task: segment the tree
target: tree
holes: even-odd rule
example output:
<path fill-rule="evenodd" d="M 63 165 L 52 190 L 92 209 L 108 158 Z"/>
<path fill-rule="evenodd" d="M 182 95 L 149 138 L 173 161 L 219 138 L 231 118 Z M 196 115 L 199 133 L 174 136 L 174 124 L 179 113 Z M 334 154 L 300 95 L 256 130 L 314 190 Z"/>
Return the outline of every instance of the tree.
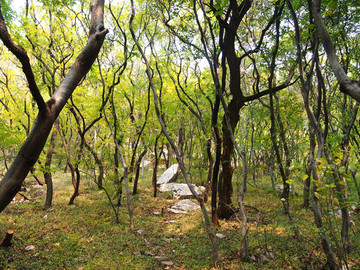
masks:
<path fill-rule="evenodd" d="M 32 95 L 37 104 L 39 111 L 38 115 L 29 134 L 11 165 L 0 183 L 0 211 L 3 211 L 20 189 L 23 182 L 26 176 L 37 160 L 45 144 L 53 124 L 73 92 L 77 86 L 89 71 L 99 52 L 108 30 L 104 28 L 103 22 L 104 12 L 104 1 L 100 0 L 93 0 L 91 7 L 91 18 L 90 31 L 87 43 L 83 50 L 78 56 L 66 76 L 48 102 L 45 102 L 38 88 L 31 66 L 29 58 L 25 50 L 21 47 L 14 43 L 8 31 L 0 8 L 0 37 L 4 44 L 20 61 Z"/>

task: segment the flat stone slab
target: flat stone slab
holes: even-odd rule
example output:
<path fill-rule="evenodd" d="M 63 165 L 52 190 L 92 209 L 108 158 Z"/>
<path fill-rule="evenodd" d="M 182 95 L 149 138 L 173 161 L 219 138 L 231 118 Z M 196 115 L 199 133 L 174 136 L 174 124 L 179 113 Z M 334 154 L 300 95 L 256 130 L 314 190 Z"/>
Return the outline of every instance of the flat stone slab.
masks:
<path fill-rule="evenodd" d="M 176 214 L 185 214 L 189 211 L 196 210 L 200 208 L 200 206 L 194 202 L 188 199 L 184 199 L 186 200 L 182 200 L 177 203 L 169 208 L 168 209 L 169 212 Z"/>
<path fill-rule="evenodd" d="M 163 183 L 165 184 L 161 184 L 159 188 L 159 192 L 172 192 L 174 184 L 175 183 Z"/>
<path fill-rule="evenodd" d="M 172 194 L 173 198 L 178 199 L 185 199 L 192 198 L 193 196 L 187 184 L 181 183 L 179 184 L 173 184 L 172 190 Z M 197 194 L 198 193 L 200 195 L 205 191 L 205 187 L 201 186 L 193 186 Z"/>
<path fill-rule="evenodd" d="M 157 185 L 159 185 L 171 182 L 175 180 L 178 174 L 178 164 L 174 164 L 166 170 L 159 178 L 157 182 Z"/>

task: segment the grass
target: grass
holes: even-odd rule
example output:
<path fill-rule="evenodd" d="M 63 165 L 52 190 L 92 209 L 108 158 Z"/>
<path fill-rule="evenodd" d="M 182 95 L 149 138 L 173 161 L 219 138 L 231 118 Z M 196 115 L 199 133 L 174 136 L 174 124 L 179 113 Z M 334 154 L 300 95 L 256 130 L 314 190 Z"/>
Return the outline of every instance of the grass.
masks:
<path fill-rule="evenodd" d="M 256 185 L 250 185 L 245 200 L 249 224 L 248 237 L 252 261 L 248 263 L 240 261 L 242 243 L 240 218 L 235 217 L 228 221 L 220 221 L 220 226 L 213 229 L 227 236 L 223 239 L 217 238 L 221 253 L 224 259 L 221 265 L 214 264 L 210 242 L 203 228 L 203 220 L 200 210 L 183 215 L 177 215 L 167 212 L 166 208 L 172 205 L 177 201 L 167 198 L 167 194 L 161 194 L 156 198 L 152 198 L 151 183 L 148 177 L 140 180 L 139 195 L 133 198 L 132 205 L 134 210 L 135 230 L 130 230 L 125 200 L 119 210 L 120 224 L 116 224 L 113 213 L 105 194 L 101 191 L 89 180 L 83 179 L 80 196 L 76 198 L 74 205 L 67 205 L 73 190 L 69 175 L 57 172 L 54 176 L 54 203 L 52 209 L 43 209 L 45 187 L 35 186 L 31 179 L 26 181 L 29 192 L 23 192 L 31 201 L 25 200 L 20 195 L 16 195 L 16 203 L 12 203 L 0 216 L 0 233 L 4 235 L 9 228 L 15 230 L 12 247 L 0 248 L 0 269 L 217 269 L 320 269 L 325 261 L 311 211 L 301 208 L 301 197 L 291 197 L 291 207 L 304 240 L 299 242 L 295 239 L 287 217 L 283 213 L 279 196 L 268 187 L 268 182 L 258 180 Z M 351 231 L 353 250 L 347 257 L 347 262 L 354 269 L 360 269 L 359 253 L 360 237 L 356 228 Z M 165 266 L 154 257 L 166 255 L 174 266 Z M 335 237 L 339 235 L 340 221 L 332 217 Z M 354 214 L 353 219 L 357 225 L 360 217 Z M 111 184 L 106 185 L 111 192 Z M 163 211 L 163 215 L 153 214 Z M 35 249 L 27 250 L 32 245 Z"/>

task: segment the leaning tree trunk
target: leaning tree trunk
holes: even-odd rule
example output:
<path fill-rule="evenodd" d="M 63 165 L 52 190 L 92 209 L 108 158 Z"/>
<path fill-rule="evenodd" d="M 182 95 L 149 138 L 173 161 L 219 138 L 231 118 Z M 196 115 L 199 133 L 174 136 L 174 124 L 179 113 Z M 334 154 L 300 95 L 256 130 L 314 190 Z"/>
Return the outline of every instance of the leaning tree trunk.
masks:
<path fill-rule="evenodd" d="M 103 22 L 104 8 L 104 0 L 93 0 L 91 7 L 91 17 L 90 32 L 87 43 L 83 50 L 79 55 L 58 88 L 48 102 L 45 103 L 36 84 L 36 80 L 32 71 L 30 62 L 25 50 L 17 45 L 12 41 L 7 29 L 0 9 L 0 37 L 6 47 L 20 60 L 32 94 L 34 99 L 37 103 L 39 111 L 32 128 L 26 139 L 4 177 L 0 183 L 0 212 L 3 211 L 20 189 L 22 184 L 28 173 L 38 158 L 44 146 L 52 128 L 53 124 L 77 86 L 89 71 L 99 52 L 108 30 L 104 28 Z"/>

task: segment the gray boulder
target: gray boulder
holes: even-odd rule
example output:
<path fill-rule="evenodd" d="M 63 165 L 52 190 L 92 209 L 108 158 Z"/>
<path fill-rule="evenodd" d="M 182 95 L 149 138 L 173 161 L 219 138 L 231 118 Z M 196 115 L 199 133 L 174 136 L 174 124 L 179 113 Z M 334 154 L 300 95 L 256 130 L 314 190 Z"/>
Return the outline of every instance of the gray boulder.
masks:
<path fill-rule="evenodd" d="M 165 184 L 176 180 L 178 173 L 178 164 L 174 164 L 166 170 L 159 178 L 157 182 L 157 185 Z"/>
<path fill-rule="evenodd" d="M 178 199 L 183 199 L 192 198 L 193 196 L 187 184 L 183 183 L 179 184 L 173 184 L 172 190 L 172 194 L 173 198 Z M 200 195 L 205 191 L 205 187 L 201 186 L 193 186 L 196 192 Z"/>
<path fill-rule="evenodd" d="M 188 212 L 189 211 L 195 210 L 200 208 L 201 207 L 197 204 L 188 199 L 184 199 L 186 200 L 182 200 L 177 203 L 169 208 L 168 209 L 169 212 L 177 214 L 184 214 Z"/>

